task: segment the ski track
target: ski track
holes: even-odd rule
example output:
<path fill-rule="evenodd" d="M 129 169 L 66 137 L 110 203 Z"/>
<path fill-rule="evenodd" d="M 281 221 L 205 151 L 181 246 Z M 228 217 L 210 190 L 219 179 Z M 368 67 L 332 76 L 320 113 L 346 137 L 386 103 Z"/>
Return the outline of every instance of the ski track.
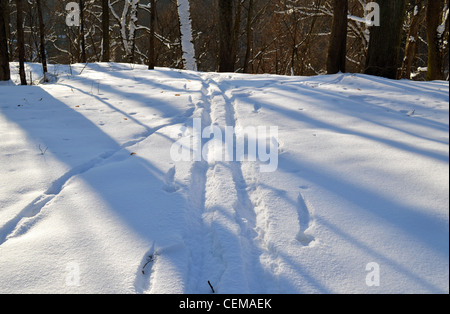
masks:
<path fill-rule="evenodd" d="M 208 148 L 205 160 L 194 162 L 191 169 L 190 187 L 189 191 L 190 223 L 192 231 L 185 241 L 190 246 L 190 272 L 188 276 L 188 288 L 194 292 L 211 292 L 207 284 L 209 280 L 217 293 L 249 293 L 254 290 L 263 293 L 267 290 L 260 275 L 265 272 L 260 260 L 264 250 L 260 242 L 261 235 L 257 231 L 256 225 L 258 218 L 249 193 L 250 189 L 243 174 L 241 162 L 231 161 L 220 161 L 210 160 L 211 154 L 215 154 L 214 141 L 207 139 L 202 139 L 202 146 Z M 216 125 L 222 129 L 226 126 L 236 128 L 235 100 L 228 97 L 221 86 L 221 82 L 213 78 L 203 79 L 202 98 L 196 106 L 193 117 L 201 117 L 202 127 Z"/>
<path fill-rule="evenodd" d="M 279 264 L 278 253 L 272 244 L 275 240 L 270 238 L 270 208 L 265 205 L 262 195 L 264 195 L 263 189 L 260 185 L 257 173 L 259 170 L 258 162 L 245 162 L 245 166 L 242 162 L 235 162 L 233 180 L 240 193 L 242 207 L 241 211 L 248 223 L 243 226 L 246 231 L 247 245 L 246 252 L 251 253 L 246 256 L 248 265 L 252 271 L 248 272 L 253 274 L 254 278 L 248 278 L 252 283 L 252 292 L 261 293 L 275 293 L 280 291 L 277 269 L 279 268 Z M 227 101 L 228 117 L 228 123 L 232 126 L 239 132 L 235 127 L 244 127 L 239 123 L 238 104 L 235 98 L 242 94 L 222 90 L 224 96 Z M 252 104 L 257 114 L 261 108 L 261 104 Z M 265 83 L 264 87 L 270 85 L 270 83 Z M 239 137 L 243 134 L 237 134 Z"/>
<path fill-rule="evenodd" d="M 185 216 L 187 228 L 187 232 L 184 237 L 183 242 L 184 247 L 188 249 L 187 271 L 185 289 L 188 292 L 206 291 L 207 281 L 201 283 L 199 277 L 203 270 L 206 252 L 205 247 L 211 247 L 211 243 L 208 242 L 209 238 L 204 236 L 209 231 L 205 228 L 202 216 L 205 210 L 205 199 L 206 173 L 208 169 L 207 161 L 203 161 L 193 162 L 189 171 L 189 186 L 185 187 L 187 193 L 186 202 L 187 207 Z M 159 289 L 152 282 L 156 271 L 158 260 L 158 255 L 162 253 L 161 250 L 156 251 L 154 243 L 152 247 L 143 257 L 139 268 L 137 271 L 135 282 L 135 291 L 139 294 L 151 293 Z M 201 94 L 201 99 L 194 99 L 190 95 L 189 100 L 192 106 L 183 116 L 184 120 L 176 123 L 184 123 L 186 126 L 196 118 L 201 119 L 202 125 L 211 125 L 209 99 L 207 95 L 208 91 L 208 87 L 204 80 L 199 77 L 199 79 L 202 83 Z M 168 193 L 175 193 L 180 191 L 183 187 L 178 186 L 175 180 L 177 169 L 175 164 L 166 174 L 163 190 Z"/>
<path fill-rule="evenodd" d="M 209 161 L 211 154 L 215 154 L 213 140 L 202 139 L 201 148 L 208 147 L 207 159 L 193 162 L 190 168 L 189 187 L 186 187 L 187 197 L 186 221 L 188 229 L 184 242 L 189 254 L 185 288 L 187 293 L 212 293 L 208 283 L 212 284 L 216 293 L 266 293 L 280 290 L 277 280 L 277 270 L 280 266 L 276 247 L 272 242 L 269 221 L 271 213 L 259 195 L 264 188 L 258 186 L 258 182 L 251 183 L 256 177 L 257 166 L 246 167 L 245 175 L 242 162 L 232 161 Z M 170 122 L 152 129 L 144 124 L 145 131 L 134 139 L 122 145 L 118 149 L 106 152 L 72 169 L 53 182 L 45 193 L 36 198 L 0 229 L 0 246 L 9 239 L 26 233 L 37 222 L 43 209 L 62 192 L 65 186 L 73 179 L 107 163 L 124 161 L 125 156 L 114 157 L 128 148 L 143 142 L 160 129 L 177 123 L 188 123 L 195 118 L 201 118 L 202 127 L 217 125 L 223 130 L 226 126 L 236 128 L 238 121 L 235 95 L 229 96 L 220 77 L 205 77 L 200 74 L 199 79 L 202 83 L 201 98 L 197 100 L 189 99 L 193 106 L 182 115 L 176 117 Z M 159 254 L 154 243 L 152 247 L 145 253 L 137 270 L 134 285 L 136 294 L 151 293 L 154 289 L 152 282 Z M 311 227 L 311 214 L 303 195 L 299 192 L 298 203 L 298 213 L 300 230 L 295 240 L 307 247 L 315 238 L 304 233 Z M 175 193 L 182 189 L 175 181 L 176 164 L 166 174 L 163 190 L 169 193 Z M 236 148 L 236 135 L 235 133 L 233 152 Z M 261 107 L 255 104 L 255 111 L 259 111 Z"/>
<path fill-rule="evenodd" d="M 244 254 L 245 239 L 242 235 L 243 230 L 241 213 L 239 211 L 240 204 L 239 195 L 235 182 L 236 163 L 232 162 L 217 161 L 213 160 L 209 165 L 207 176 L 205 192 L 205 220 L 207 224 L 211 229 L 211 234 L 213 238 L 213 254 L 220 260 L 222 265 L 220 274 L 216 273 L 212 281 L 216 284 L 216 288 L 219 293 L 248 292 L 248 281 L 246 277 L 246 268 Z M 222 128 L 226 126 L 234 126 L 233 112 L 230 109 L 230 105 L 224 97 L 224 94 L 215 80 L 209 81 L 210 113 L 212 125 L 216 125 Z M 209 141 L 206 145 L 208 145 L 208 161 L 211 153 L 217 154 L 213 141 Z"/>
<path fill-rule="evenodd" d="M 213 157 L 216 153 L 214 140 L 201 138 L 201 148 L 206 150 L 206 156 L 199 161 L 192 162 L 189 172 L 189 184 L 186 188 L 187 209 L 185 217 L 188 228 L 183 243 L 188 249 L 188 261 L 185 290 L 186 293 L 213 293 L 207 282 L 210 282 L 216 293 L 224 294 L 231 293 L 266 293 L 280 290 L 274 270 L 278 268 L 278 254 L 271 243 L 268 220 L 271 214 L 268 208 L 259 201 L 257 183 L 251 186 L 246 182 L 251 181 L 245 176 L 256 177 L 257 166 L 251 168 L 252 174 L 243 174 L 243 162 L 214 160 Z M 199 118 L 203 128 L 216 125 L 224 131 L 225 126 L 235 128 L 238 124 L 237 108 L 234 96 L 229 97 L 227 89 L 217 75 L 205 77 L 200 74 L 199 79 L 202 83 L 200 99 L 192 100 L 194 107 L 188 120 Z M 152 291 L 151 276 L 156 259 L 149 262 L 149 256 L 153 256 L 154 247 L 144 255 L 137 275 L 135 286 L 137 294 Z M 174 183 L 176 165 L 167 172 L 164 190 L 169 193 L 178 192 L 179 188 Z M 147 264 L 145 274 L 141 270 Z"/>
<path fill-rule="evenodd" d="M 247 277 L 247 282 L 251 292 L 264 293 L 268 291 L 267 285 L 274 286 L 273 278 L 269 278 L 262 263 L 261 257 L 266 252 L 265 248 L 261 245 L 261 235 L 257 227 L 257 223 L 261 218 L 256 210 L 256 206 L 252 201 L 252 195 L 255 191 L 254 187 L 251 188 L 248 183 L 248 179 L 243 171 L 243 163 L 235 161 L 230 163 L 233 183 L 237 193 L 236 216 L 236 220 L 240 227 L 240 234 L 243 254 L 242 255 L 244 267 L 246 271 L 247 276 L 251 274 L 254 277 Z M 226 125 L 232 127 L 237 131 L 236 127 L 238 126 L 237 104 L 235 100 L 234 96 L 228 96 L 227 90 L 219 88 L 223 85 L 217 84 L 225 101 L 226 121 Z M 251 176 L 256 176 L 257 167 L 252 167 L 253 172 Z M 261 277 L 262 273 L 266 277 L 264 281 Z M 235 134 L 234 142 L 236 146 L 236 134 Z M 237 147 L 233 147 L 235 152 Z"/>
<path fill-rule="evenodd" d="M 190 173 L 190 183 L 188 189 L 188 206 L 186 216 L 187 222 L 190 227 L 189 232 L 185 239 L 185 243 L 189 246 L 189 262 L 187 284 L 187 289 L 193 292 L 211 292 L 207 286 L 208 280 L 212 281 L 214 286 L 217 281 L 217 277 L 211 274 L 210 266 L 212 264 L 219 278 L 223 270 L 222 259 L 214 253 L 214 242 L 211 229 L 207 224 L 204 217 L 207 210 L 206 205 L 206 193 L 209 169 L 210 167 L 207 161 L 203 159 L 200 161 L 194 161 L 191 166 Z M 199 118 L 203 126 L 207 126 L 212 124 L 211 115 L 211 93 L 208 83 L 211 81 L 198 77 L 202 81 L 201 98 L 196 103 L 192 118 Z M 201 139 L 201 147 L 207 144 L 207 140 Z M 197 143 L 193 143 L 195 148 Z"/>

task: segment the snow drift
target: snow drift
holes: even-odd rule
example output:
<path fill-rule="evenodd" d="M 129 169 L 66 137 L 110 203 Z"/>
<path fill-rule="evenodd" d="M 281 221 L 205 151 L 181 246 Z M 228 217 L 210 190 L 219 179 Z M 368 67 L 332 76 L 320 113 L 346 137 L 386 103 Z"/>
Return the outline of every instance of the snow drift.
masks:
<path fill-rule="evenodd" d="M 449 82 L 394 81 L 358 74 L 305 77 L 204 73 L 166 69 L 148 70 L 142 66 L 100 63 L 68 67 L 55 65 L 49 69 L 59 79 L 51 84 L 32 86 L 0 86 L 0 293 L 211 293 L 209 281 L 217 293 L 449 293 Z M 209 158 L 198 161 L 174 161 L 170 154 L 171 146 L 182 137 L 189 138 L 194 119 L 200 119 L 203 126 L 233 127 L 237 136 L 248 126 L 278 126 L 278 167 L 274 173 L 261 172 L 262 161 L 228 161 Z M 203 139 L 202 145 L 210 156 L 215 153 L 213 140 Z M 39 65 L 27 64 L 35 79 L 39 77 Z"/>

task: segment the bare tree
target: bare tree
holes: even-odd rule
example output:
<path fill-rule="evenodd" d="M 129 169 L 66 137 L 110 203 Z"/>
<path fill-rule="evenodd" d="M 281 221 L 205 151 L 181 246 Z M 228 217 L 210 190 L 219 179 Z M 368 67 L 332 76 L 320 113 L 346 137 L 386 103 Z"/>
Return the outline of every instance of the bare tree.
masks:
<path fill-rule="evenodd" d="M 84 5 L 84 0 L 79 0 L 80 14 L 80 34 L 79 34 L 81 41 L 81 61 L 82 63 L 86 63 L 87 61 L 86 49 L 85 34 L 85 30 Z"/>
<path fill-rule="evenodd" d="M 399 57 L 401 40 L 402 28 L 406 5 L 406 0 L 376 0 L 380 7 L 380 26 L 374 26 L 370 28 L 370 38 L 365 73 L 370 75 L 374 75 L 393 79 L 397 79 L 397 71 L 399 67 Z"/>
<path fill-rule="evenodd" d="M 333 0 L 333 17 L 332 28 L 329 45 L 327 60 L 327 74 L 335 74 L 339 72 L 345 72 L 346 68 L 346 55 L 347 37 L 348 15 L 348 0 Z"/>
<path fill-rule="evenodd" d="M 156 64 L 155 55 L 155 32 L 156 10 L 156 1 L 154 0 L 150 0 L 151 9 L 150 18 L 150 26 L 149 43 L 148 64 L 149 71 L 150 70 L 154 70 Z"/>
<path fill-rule="evenodd" d="M 180 21 L 180 29 L 184 63 L 184 67 L 189 70 L 197 71 L 197 65 L 195 55 L 195 50 L 193 41 L 190 8 L 189 0 L 177 0 L 178 9 L 178 13 Z"/>
<path fill-rule="evenodd" d="M 120 39 L 124 53 L 125 59 L 128 62 L 133 62 L 136 45 L 136 34 L 138 27 L 137 23 L 138 19 L 137 14 L 140 0 L 127 0 L 123 2 L 122 11 L 120 15 L 117 12 L 113 4 L 109 4 L 110 9 L 113 16 L 119 29 L 119 33 Z M 114 3 L 118 3 L 117 1 Z"/>
<path fill-rule="evenodd" d="M 16 19 L 17 25 L 17 40 L 19 59 L 19 73 L 21 85 L 27 85 L 25 70 L 25 44 L 24 35 L 23 22 L 24 24 L 23 15 L 24 11 L 23 8 L 23 4 L 22 0 L 16 0 L 16 7 L 17 15 Z"/>
<path fill-rule="evenodd" d="M 41 0 L 36 0 L 38 15 L 39 28 L 40 46 L 40 53 L 41 61 L 43 69 L 43 78 L 44 82 L 48 82 L 48 76 L 47 61 L 45 45 L 45 27 L 43 19 Z"/>
<path fill-rule="evenodd" d="M 237 4 L 236 7 L 236 11 L 234 19 L 233 28 L 233 35 L 232 48 L 233 68 L 233 72 L 235 69 L 236 65 L 239 42 L 240 35 L 241 23 L 242 10 L 243 4 L 241 0 L 236 0 Z"/>
<path fill-rule="evenodd" d="M 218 0 L 219 32 L 219 40 L 220 44 L 219 53 L 219 72 L 234 72 L 235 60 L 235 56 L 233 56 L 233 14 L 233 0 Z"/>
<path fill-rule="evenodd" d="M 109 0 L 102 0 L 102 62 L 109 62 L 110 60 L 110 38 L 109 25 L 110 21 L 109 6 Z"/>
<path fill-rule="evenodd" d="M 404 57 L 402 65 L 401 77 L 403 78 L 410 79 L 411 77 L 413 63 L 416 56 L 417 49 L 417 45 L 419 41 L 419 31 L 421 23 L 424 18 L 424 14 L 423 14 L 425 6 L 423 0 L 414 0 L 413 5 L 409 14 L 409 27 L 408 34 L 406 40 L 406 44 Z"/>
<path fill-rule="evenodd" d="M 9 56 L 7 40 L 6 23 L 7 20 L 6 15 L 8 11 L 6 8 L 7 4 L 7 0 L 0 0 L 0 81 L 6 81 L 10 80 Z"/>
<path fill-rule="evenodd" d="M 381 26 L 369 26 L 366 17 L 372 16 L 373 0 L 163 0 L 78 0 L 72 1 L 81 4 L 83 31 L 78 27 L 65 27 L 64 22 L 66 2 L 51 0 L 21 0 L 23 8 L 22 21 L 23 31 L 24 59 L 31 62 L 48 61 L 59 63 L 93 61 L 129 62 L 147 64 L 152 68 L 158 66 L 215 71 L 232 72 L 236 70 L 248 73 L 269 73 L 285 75 L 312 75 L 350 71 L 384 76 L 423 79 L 429 61 L 428 71 L 433 72 L 437 66 L 441 73 L 435 77 L 442 79 L 448 75 L 448 0 L 437 0 L 428 2 L 416 0 L 377 0 L 381 9 Z M 1 0 L 7 7 L 3 13 L 8 50 L 5 44 L 1 44 L 3 64 L 7 64 L 4 57 L 7 52 L 10 60 L 18 61 L 20 29 L 16 27 L 16 0 Z M 427 27 L 425 16 L 434 12 L 427 21 L 435 23 Z M 409 3 L 408 10 L 402 10 L 404 2 Z M 45 25 L 38 20 L 41 14 Z M 432 43 L 433 37 L 438 40 L 436 45 Z M 403 56 L 403 50 L 400 43 L 406 44 Z M 335 25 L 330 28 L 331 19 Z M 427 30 L 430 34 L 427 41 Z"/>
<path fill-rule="evenodd" d="M 244 70 L 243 68 L 244 73 L 249 73 L 249 65 L 252 51 L 253 39 L 253 16 L 254 4 L 254 0 L 249 0 L 248 7 L 247 17 L 246 34 L 246 51 L 244 61 Z"/>
<path fill-rule="evenodd" d="M 442 0 L 435 0 L 433 1 L 428 1 L 427 6 L 427 11 L 426 15 L 427 25 L 428 55 L 428 65 L 427 80 L 439 80 L 443 79 L 443 72 L 444 38 L 445 29 L 448 28 L 448 3 Z"/>

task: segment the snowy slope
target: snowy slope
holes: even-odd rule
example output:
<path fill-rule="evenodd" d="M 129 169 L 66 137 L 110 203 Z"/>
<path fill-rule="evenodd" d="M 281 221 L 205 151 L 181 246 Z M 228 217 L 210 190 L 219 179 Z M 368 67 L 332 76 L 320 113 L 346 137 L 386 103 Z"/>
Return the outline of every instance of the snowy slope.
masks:
<path fill-rule="evenodd" d="M 210 293 L 209 280 L 217 293 L 449 293 L 449 82 L 394 81 L 357 74 L 305 77 L 204 73 L 166 69 L 148 70 L 143 66 L 104 63 L 72 66 L 52 66 L 50 72 L 57 75 L 57 82 L 35 86 L 0 85 L 0 293 Z M 230 161 L 214 159 L 218 149 L 214 140 L 203 139 L 200 144 L 206 155 L 199 161 L 175 161 L 170 149 L 181 139 L 191 139 L 194 121 L 200 121 L 202 126 L 233 127 L 237 138 L 250 126 L 278 126 L 278 166 L 275 172 L 262 172 L 262 161 Z M 39 78 L 39 65 L 30 65 L 35 80 Z"/>

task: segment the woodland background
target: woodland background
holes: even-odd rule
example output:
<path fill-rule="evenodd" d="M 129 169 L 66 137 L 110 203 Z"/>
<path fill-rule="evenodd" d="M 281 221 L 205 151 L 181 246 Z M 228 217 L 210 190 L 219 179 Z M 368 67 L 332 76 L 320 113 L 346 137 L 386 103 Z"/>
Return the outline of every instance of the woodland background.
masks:
<path fill-rule="evenodd" d="M 343 42 L 344 54 L 340 62 L 345 65 L 334 72 L 368 73 L 371 50 L 381 59 L 387 59 L 383 54 L 394 52 L 395 74 L 381 76 L 419 80 L 449 79 L 448 44 L 449 21 L 448 16 L 449 1 L 385 0 L 376 1 L 381 5 L 381 27 L 369 27 L 364 19 L 369 1 L 363 0 L 334 1 L 330 0 L 189 0 L 193 42 L 195 49 L 195 71 L 230 71 L 257 74 L 263 73 L 307 76 L 330 73 L 329 62 L 330 49 Z M 82 27 L 66 26 L 66 6 L 69 1 L 41 0 L 1 0 L 2 13 L 0 19 L 4 20 L 9 61 L 20 61 L 20 23 L 23 27 L 23 46 L 22 59 L 27 62 L 42 62 L 45 57 L 51 63 L 97 62 L 102 61 L 121 62 L 184 69 L 188 61 L 183 58 L 182 36 L 183 28 L 180 23 L 179 0 L 75 0 L 82 6 Z M 345 15 L 345 34 L 331 34 L 339 20 L 336 15 L 340 8 Z M 394 48 L 386 44 L 391 32 L 397 32 L 400 39 Z M 381 43 L 375 41 L 374 31 L 381 32 Z M 229 59 L 229 66 L 221 69 L 221 63 L 225 58 Z M 397 4 L 399 9 L 385 9 L 391 3 Z M 18 15 L 18 1 L 23 13 Z M 370 48 L 371 40 L 376 47 Z M 41 12 L 42 24 L 38 21 Z M 40 50 L 42 43 L 46 51 Z M 155 6 L 152 12 L 151 1 Z M 396 22 L 400 28 L 395 29 Z"/>

